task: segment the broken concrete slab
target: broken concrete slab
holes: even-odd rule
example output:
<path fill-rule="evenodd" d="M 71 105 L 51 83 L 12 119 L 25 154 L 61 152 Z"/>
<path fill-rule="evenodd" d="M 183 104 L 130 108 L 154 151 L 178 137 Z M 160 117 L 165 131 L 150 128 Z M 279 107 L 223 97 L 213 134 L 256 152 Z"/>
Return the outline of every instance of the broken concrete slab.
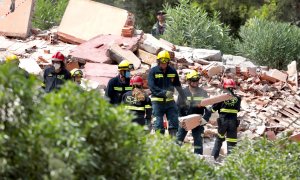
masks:
<path fill-rule="evenodd" d="M 110 45 L 114 44 L 123 45 L 123 46 L 126 50 L 130 50 L 133 51 L 137 50 L 138 44 L 139 39 L 140 40 L 141 36 L 135 36 L 131 38 L 127 37 L 123 37 L 118 35 L 100 35 L 96 37 L 79 45 L 75 48 L 74 48 L 70 54 L 74 59 L 84 61 L 90 62 L 107 63 L 109 64 L 113 62 L 107 54 L 108 48 L 109 50 Z"/>
<path fill-rule="evenodd" d="M 168 46 L 169 47 L 171 51 L 175 51 L 176 50 L 176 46 L 170 42 L 165 40 L 161 38 L 160 37 L 159 41 L 166 46 Z"/>
<path fill-rule="evenodd" d="M 168 49 L 164 49 L 168 51 L 170 50 L 171 51 L 173 50 L 167 46 L 163 45 L 164 44 L 160 42 L 160 41 L 150 34 L 144 34 L 142 37 L 140 44 L 140 48 L 146 51 L 155 55 L 159 53 L 159 51 L 163 50 L 164 48 L 161 46 L 166 46 L 164 47 Z"/>
<path fill-rule="evenodd" d="M 102 77 L 106 77 L 110 78 L 115 77 L 118 73 L 117 65 L 104 64 L 98 63 L 86 63 L 84 67 L 84 69 L 85 75 L 89 76 Z"/>
<path fill-rule="evenodd" d="M 36 75 L 40 75 L 42 71 L 42 70 L 38 64 L 34 59 L 30 59 L 30 58 L 28 59 L 20 59 L 19 67 L 23 69 L 29 73 L 32 74 Z"/>
<path fill-rule="evenodd" d="M 152 63 L 156 63 L 157 57 L 154 55 L 143 50 L 139 49 L 138 50 L 138 56 L 141 60 L 143 62 L 149 65 L 154 64 Z"/>
<path fill-rule="evenodd" d="M 110 58 L 118 63 L 119 63 L 123 60 L 127 60 L 133 64 L 134 68 L 134 69 L 138 69 L 141 65 L 141 61 L 133 52 L 129 50 L 125 50 L 121 48 L 118 44 L 115 44 L 111 45 L 108 51 L 109 56 Z"/>
<path fill-rule="evenodd" d="M 267 72 L 268 77 L 269 76 L 280 81 L 286 82 L 287 78 L 287 74 L 284 73 L 276 69 L 273 69 Z"/>
<path fill-rule="evenodd" d="M 288 70 L 287 72 L 289 76 L 288 75 L 288 80 L 294 83 L 295 85 L 294 91 L 296 91 L 299 86 L 298 83 L 299 80 L 298 79 L 297 65 L 296 61 L 292 61 L 288 66 Z"/>
<path fill-rule="evenodd" d="M 86 63 L 84 69 L 84 74 L 86 79 L 94 81 L 98 83 L 100 87 L 101 88 L 107 87 L 106 86 L 107 84 L 110 79 L 114 77 L 118 74 L 117 65 L 104 64 L 98 63 Z"/>
<path fill-rule="evenodd" d="M 25 0 L 27 1 L 19 0 L 15 0 L 15 8 L 13 12 L 10 12 L 10 10 L 11 0 L 3 0 L 3 1 L 0 7 L 0 35 L 15 37 L 25 38 L 29 35 L 31 27 L 31 18 L 32 18 L 35 1 L 36 0 Z"/>
<path fill-rule="evenodd" d="M 211 61 L 220 61 L 222 60 L 222 56 L 221 51 L 217 50 L 201 49 L 194 49 L 192 53 L 193 53 L 193 61 L 196 62 L 197 62 L 198 59 L 203 59 Z"/>
<path fill-rule="evenodd" d="M 82 43 L 100 34 L 107 35 L 109 34 L 114 35 L 121 35 L 122 29 L 126 24 L 129 18 L 132 18 L 132 14 L 125 10 L 104 4 L 89 0 L 70 0 L 63 17 L 60 25 L 58 29 L 58 36 L 62 39 L 67 42 L 76 43 Z"/>

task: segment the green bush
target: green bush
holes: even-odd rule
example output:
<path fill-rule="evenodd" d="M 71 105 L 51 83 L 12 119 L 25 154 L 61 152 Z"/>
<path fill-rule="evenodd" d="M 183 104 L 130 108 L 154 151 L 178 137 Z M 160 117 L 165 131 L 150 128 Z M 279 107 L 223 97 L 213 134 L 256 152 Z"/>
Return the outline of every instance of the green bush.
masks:
<path fill-rule="evenodd" d="M 45 94 L 39 90 L 39 81 L 32 77 L 26 79 L 24 73 L 16 66 L 6 64 L 0 66 L 0 145 L 0 175 L 2 179 L 152 179 L 191 179 L 198 176 L 208 179 L 214 176 L 213 168 L 206 164 L 203 160 L 197 159 L 189 152 L 175 144 L 173 140 L 169 140 L 159 136 L 151 136 L 138 125 L 131 123 L 132 115 L 122 106 L 113 106 L 101 97 L 100 93 L 95 91 L 84 91 L 72 82 L 68 82 L 60 91 Z"/>
<path fill-rule="evenodd" d="M 215 175 L 214 168 L 205 161 L 198 156 L 192 154 L 188 149 L 183 147 L 181 148 L 176 144 L 173 139 L 167 139 L 163 137 L 159 136 L 150 136 L 147 140 L 143 155 L 140 158 L 138 165 L 137 165 L 134 177 L 131 179 L 212 179 L 216 177 Z"/>
<path fill-rule="evenodd" d="M 179 0 L 180 4 L 173 8 L 167 5 L 165 9 L 168 15 L 166 21 L 167 27 L 165 32 L 163 38 L 168 40 L 175 44 L 179 45 L 192 47 L 197 48 L 218 49 L 226 53 L 231 53 L 232 42 L 229 36 L 229 28 L 220 23 L 220 22 L 216 13 L 211 19 L 208 15 L 202 8 L 195 5 L 188 0 Z"/>
<path fill-rule="evenodd" d="M 247 140 L 239 144 L 232 154 L 225 160 L 225 164 L 217 170 L 218 175 L 224 179 L 298 179 L 300 176 L 299 165 L 300 167 L 300 143 L 292 143 L 285 139 L 280 139 L 273 142 L 266 139 L 255 140 Z"/>
<path fill-rule="evenodd" d="M 54 26 L 58 26 L 59 25 L 64 13 L 66 8 L 69 1 L 70 0 L 38 0 L 36 1 L 35 10 L 32 23 L 33 23 L 33 27 L 39 28 L 45 30 L 43 29 L 48 29 Z"/>
<path fill-rule="evenodd" d="M 298 27 L 290 25 L 286 23 L 282 23 L 263 20 L 253 18 L 248 21 L 246 25 L 241 28 L 240 34 L 242 41 L 236 43 L 236 49 L 239 54 L 249 58 L 254 61 L 259 65 L 266 65 L 275 68 L 283 69 L 293 60 L 300 61 L 300 30 Z"/>
<path fill-rule="evenodd" d="M 36 87 L 37 87 L 36 82 L 33 77 L 26 79 L 24 73 L 15 65 L 6 64 L 4 65 L 0 65 L 0 173 L 1 179 L 17 179 L 22 177 L 26 177 L 29 179 L 41 179 L 49 174 L 48 167 L 47 155 L 42 148 L 43 144 L 39 140 L 32 128 L 33 124 L 38 123 L 38 119 L 35 118 L 35 109 L 37 106 L 37 101 L 39 92 Z"/>

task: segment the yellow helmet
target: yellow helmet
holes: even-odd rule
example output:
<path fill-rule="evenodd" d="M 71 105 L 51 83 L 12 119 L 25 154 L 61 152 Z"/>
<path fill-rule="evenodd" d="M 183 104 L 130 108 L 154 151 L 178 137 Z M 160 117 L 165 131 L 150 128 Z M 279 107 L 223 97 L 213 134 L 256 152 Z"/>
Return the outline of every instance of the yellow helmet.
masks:
<path fill-rule="evenodd" d="M 118 66 L 118 70 L 130 70 L 130 65 L 132 65 L 128 60 L 124 60 L 120 62 Z"/>
<path fill-rule="evenodd" d="M 72 77 L 79 76 L 81 76 L 82 78 L 83 74 L 82 70 L 76 68 L 72 70 L 71 69 L 71 73 L 70 71 Z"/>
<path fill-rule="evenodd" d="M 15 62 L 19 62 L 19 60 L 18 56 L 17 56 L 13 54 L 6 56 L 5 61 L 7 62 L 5 63 Z"/>
<path fill-rule="evenodd" d="M 158 60 L 162 63 L 166 63 L 170 61 L 170 55 L 168 51 L 164 50 L 160 52 L 159 52 L 157 56 L 157 60 Z"/>
<path fill-rule="evenodd" d="M 200 77 L 200 75 L 197 71 L 193 70 L 186 75 L 186 80 L 199 81 Z"/>

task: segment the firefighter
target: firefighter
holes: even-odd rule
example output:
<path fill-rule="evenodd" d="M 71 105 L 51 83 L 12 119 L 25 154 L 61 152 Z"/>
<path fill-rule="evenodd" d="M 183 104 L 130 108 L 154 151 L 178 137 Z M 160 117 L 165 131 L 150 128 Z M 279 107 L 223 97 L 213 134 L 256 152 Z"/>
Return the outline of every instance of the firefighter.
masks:
<path fill-rule="evenodd" d="M 237 114 L 240 110 L 241 98 L 235 94 L 233 90 L 236 86 L 236 82 L 232 79 L 224 79 L 223 83 L 222 87 L 223 85 L 224 90 L 229 92 L 233 97 L 232 99 L 221 102 L 213 105 L 212 108 L 212 112 L 218 111 L 219 115 L 219 118 L 217 119 L 218 129 L 218 134 L 215 141 L 214 147 L 212 153 L 212 157 L 213 155 L 216 161 L 219 156 L 220 150 L 222 146 L 223 141 L 225 141 L 225 136 L 226 134 L 227 150 L 227 154 L 230 154 L 237 142 L 237 129 L 239 125 L 239 122 L 237 118 Z"/>
<path fill-rule="evenodd" d="M 153 112 L 153 115 L 155 119 L 154 124 L 154 129 L 160 131 L 160 133 L 164 134 L 163 117 L 166 114 L 167 119 L 169 123 L 168 129 L 169 133 L 174 138 L 178 129 L 178 109 L 173 96 L 175 87 L 178 92 L 185 100 L 185 96 L 183 92 L 177 71 L 169 65 L 170 60 L 170 55 L 168 51 L 161 51 L 157 56 L 157 63 L 158 65 L 152 68 L 149 73 L 148 80 L 148 85 L 152 93 L 151 100 Z"/>
<path fill-rule="evenodd" d="M 42 86 L 44 87 L 45 92 L 49 93 L 51 91 L 60 89 L 66 80 L 71 80 L 71 75 L 69 71 L 65 68 L 65 57 L 62 53 L 58 52 L 52 56 L 52 66 L 51 66 L 46 69 L 45 70 L 43 77 L 44 77 L 44 82 Z"/>
<path fill-rule="evenodd" d="M 133 122 L 135 122 L 142 126 L 147 127 L 145 128 L 149 129 L 151 118 L 152 112 L 151 105 L 151 101 L 147 94 L 143 91 L 143 79 L 139 76 L 135 76 L 130 79 L 130 84 L 132 87 L 132 91 L 129 91 L 124 94 L 122 98 L 122 102 L 124 103 L 126 108 L 130 110 L 135 114 L 135 119 L 134 117 Z"/>
<path fill-rule="evenodd" d="M 122 96 L 127 92 L 132 90 L 132 88 L 130 85 L 130 72 L 132 69 L 132 64 L 127 60 L 122 60 L 118 66 L 119 74 L 115 77 L 111 79 L 108 83 L 107 88 L 105 94 L 110 100 L 109 102 L 112 104 L 120 104 L 122 101 Z"/>
<path fill-rule="evenodd" d="M 199 87 L 200 74 L 196 71 L 194 70 L 192 71 L 186 75 L 186 79 L 188 83 L 188 87 L 187 87 L 183 90 L 187 98 L 187 102 L 188 106 L 182 106 L 184 100 L 179 94 L 178 98 L 177 105 L 179 109 L 179 114 L 180 116 L 184 116 L 192 114 L 201 114 L 206 123 L 207 121 L 208 121 L 211 115 L 211 113 L 209 109 L 205 107 L 199 107 L 201 100 L 208 97 L 208 95 L 206 91 Z M 194 139 L 194 153 L 197 154 L 203 154 L 203 141 L 202 137 L 204 132 L 204 125 L 200 125 L 192 129 L 192 135 Z M 183 140 L 184 140 L 188 132 L 184 128 L 180 127 L 179 128 L 177 135 L 177 142 L 181 145 L 183 144 Z"/>
<path fill-rule="evenodd" d="M 76 84 L 80 85 L 83 77 L 83 73 L 82 70 L 76 68 L 72 70 L 71 69 L 71 73 L 70 71 L 72 79 Z"/>

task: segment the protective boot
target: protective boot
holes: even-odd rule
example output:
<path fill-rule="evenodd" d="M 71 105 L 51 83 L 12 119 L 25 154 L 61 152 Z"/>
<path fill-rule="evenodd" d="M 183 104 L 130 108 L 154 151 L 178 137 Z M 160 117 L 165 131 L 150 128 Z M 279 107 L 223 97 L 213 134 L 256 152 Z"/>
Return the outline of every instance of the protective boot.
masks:
<path fill-rule="evenodd" d="M 215 161 L 219 156 L 220 151 L 222 146 L 222 144 L 225 139 L 225 138 L 223 139 L 222 137 L 222 139 L 218 137 L 216 137 L 216 138 L 213 150 L 212 149 L 212 154 L 210 155 L 214 156 Z"/>
<path fill-rule="evenodd" d="M 176 137 L 177 129 L 169 129 L 168 132 L 169 130 L 169 134 L 172 138 L 175 137 Z"/>
<path fill-rule="evenodd" d="M 231 154 L 232 150 L 236 145 L 236 142 L 227 142 L 227 155 Z"/>

